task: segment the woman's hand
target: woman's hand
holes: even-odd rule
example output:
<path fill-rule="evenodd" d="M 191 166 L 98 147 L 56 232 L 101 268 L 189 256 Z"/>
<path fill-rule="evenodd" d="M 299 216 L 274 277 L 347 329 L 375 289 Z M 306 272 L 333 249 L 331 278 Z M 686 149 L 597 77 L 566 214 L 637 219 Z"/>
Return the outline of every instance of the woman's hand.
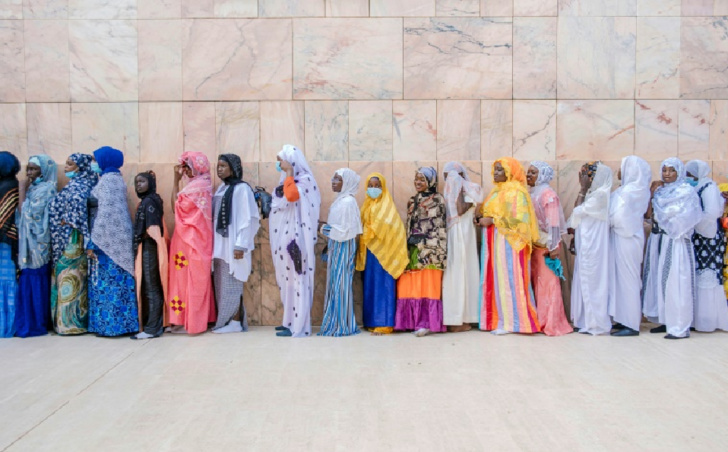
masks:
<path fill-rule="evenodd" d="M 478 221 L 478 225 L 482 227 L 488 227 L 494 224 L 493 219 L 492 217 L 481 217 Z"/>
<path fill-rule="evenodd" d="M 553 260 L 559 259 L 559 248 L 556 248 L 556 249 L 549 251 L 549 258 L 551 258 Z"/>
<path fill-rule="evenodd" d="M 664 186 L 664 182 L 662 180 L 652 181 L 650 188 L 651 194 L 655 195 L 654 194 L 657 189 L 663 186 Z"/>
<path fill-rule="evenodd" d="M 245 251 L 241 250 L 234 250 L 234 259 L 237 260 L 243 259 L 245 256 Z"/>
<path fill-rule="evenodd" d="M 581 188 L 582 192 L 587 192 L 589 189 L 591 185 L 592 181 L 585 166 L 583 166 L 580 172 L 579 177 L 579 181 Z"/>
<path fill-rule="evenodd" d="M 88 249 L 86 252 L 88 258 L 91 259 L 96 259 L 96 256 L 93 250 L 92 249 Z"/>
<path fill-rule="evenodd" d="M 569 250 L 572 255 L 576 255 L 575 244 L 575 239 L 572 239 L 570 244 L 569 246 Z"/>
<path fill-rule="evenodd" d="M 180 164 L 174 166 L 174 182 L 177 183 L 181 180 L 183 172 L 183 166 Z"/>

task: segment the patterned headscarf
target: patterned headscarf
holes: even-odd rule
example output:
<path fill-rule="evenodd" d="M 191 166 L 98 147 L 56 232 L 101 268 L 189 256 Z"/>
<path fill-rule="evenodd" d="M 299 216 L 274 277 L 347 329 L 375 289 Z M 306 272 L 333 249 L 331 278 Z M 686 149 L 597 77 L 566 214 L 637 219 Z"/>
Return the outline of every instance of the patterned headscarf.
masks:
<path fill-rule="evenodd" d="M 48 155 L 34 155 L 28 161 L 40 167 L 41 175 L 28 189 L 19 218 L 18 227 L 20 231 L 19 256 L 19 264 L 21 269 L 29 268 L 36 269 L 48 263 L 51 257 L 51 239 L 49 225 L 49 204 L 57 192 L 57 165 Z"/>
<path fill-rule="evenodd" d="M 212 181 L 210 173 L 210 165 L 209 161 L 205 155 L 199 152 L 185 152 L 179 158 L 179 163 L 187 165 L 192 171 L 193 177 L 188 179 L 187 183 L 183 189 L 179 191 L 178 196 L 188 196 L 208 220 L 212 220 L 212 208 L 211 204 L 212 192 Z"/>
<path fill-rule="evenodd" d="M 216 228 L 216 232 L 223 237 L 228 237 L 228 229 L 231 219 L 232 211 L 234 207 L 233 202 L 233 195 L 235 190 L 235 186 L 242 183 L 243 171 L 242 165 L 240 157 L 234 154 L 221 154 L 217 160 L 226 162 L 230 167 L 232 174 L 223 181 L 227 186 L 226 190 L 222 198 L 218 214 Z"/>
<path fill-rule="evenodd" d="M 531 166 L 533 166 L 539 170 L 539 172 L 534 188 L 540 185 L 550 183 L 554 176 L 554 171 L 552 167 L 547 163 L 543 161 L 535 160 L 530 163 Z"/>
<path fill-rule="evenodd" d="M 661 170 L 667 167 L 673 168 L 678 174 L 677 179 L 671 183 L 666 183 L 655 191 L 652 202 L 654 218 L 658 224 L 671 238 L 675 239 L 691 232 L 702 217 L 702 210 L 700 204 L 700 199 L 695 190 L 685 179 L 686 171 L 684 164 L 677 158 L 673 157 L 662 161 Z"/>

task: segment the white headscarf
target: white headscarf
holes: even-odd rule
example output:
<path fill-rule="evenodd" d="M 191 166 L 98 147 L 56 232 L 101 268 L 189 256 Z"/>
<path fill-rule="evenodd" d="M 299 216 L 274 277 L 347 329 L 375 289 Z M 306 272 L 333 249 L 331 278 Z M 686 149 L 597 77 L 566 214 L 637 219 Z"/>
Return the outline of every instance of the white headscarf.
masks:
<path fill-rule="evenodd" d="M 630 237 L 637 234 L 642 236 L 644 214 L 647 209 L 650 197 L 651 170 L 649 164 L 643 159 L 637 156 L 632 155 L 622 158 L 621 169 L 621 186 L 612 193 L 610 201 L 610 224 L 616 233 L 625 237 Z"/>
<path fill-rule="evenodd" d="M 701 160 L 692 160 L 686 164 L 686 171 L 698 179 L 698 182 L 695 188 L 701 200 L 701 204 L 703 212 L 701 220 L 695 227 L 695 231 L 702 236 L 711 238 L 715 237 L 718 231 L 718 218 L 722 216 L 725 202 L 716 183 L 710 178 L 711 168 L 709 164 Z"/>
<path fill-rule="evenodd" d="M 581 220 L 588 216 L 600 221 L 608 221 L 609 217 L 609 202 L 613 179 L 612 170 L 607 166 L 598 161 L 596 171 L 589 189 L 582 204 L 575 207 L 569 220 L 571 227 L 576 228 L 581 222 Z"/>
<path fill-rule="evenodd" d="M 554 171 L 548 163 L 536 160 L 531 162 L 530 165 L 538 169 L 539 173 L 534 187 L 529 188 L 541 235 L 545 234 L 544 240 L 549 243 L 543 243 L 550 251 L 556 248 L 559 244 L 561 240 L 561 236 L 566 233 L 566 223 L 561 205 L 557 194 L 549 184 L 554 176 Z M 557 224 L 551 224 L 546 213 L 546 206 L 553 202 L 558 202 L 559 220 Z"/>
<path fill-rule="evenodd" d="M 446 176 L 444 196 L 446 202 L 447 220 L 447 227 L 449 228 L 460 221 L 457 208 L 457 200 L 461 192 L 471 199 L 466 199 L 466 202 L 478 203 L 482 202 L 483 196 L 482 187 L 478 184 L 471 182 L 466 168 L 458 162 L 451 161 L 447 163 L 444 168 L 443 172 Z"/>
<path fill-rule="evenodd" d="M 702 211 L 700 205 L 700 200 L 694 188 L 685 180 L 686 170 L 684 164 L 677 158 L 673 157 L 662 161 L 661 170 L 666 167 L 673 167 L 678 173 L 676 181 L 671 183 L 666 183 L 655 191 L 652 202 L 654 218 L 660 228 L 664 230 L 670 238 L 677 239 L 686 234 L 691 234 L 695 226 L 700 220 L 702 216 Z"/>
<path fill-rule="evenodd" d="M 362 227 L 359 209 L 354 196 L 357 192 L 359 187 L 360 177 L 357 173 L 348 168 L 341 168 L 334 173 L 340 176 L 343 181 L 342 188 L 330 207 L 328 219 L 328 224 L 331 228 L 329 235 L 330 239 L 340 242 L 344 242 L 352 239 L 362 233 Z"/>

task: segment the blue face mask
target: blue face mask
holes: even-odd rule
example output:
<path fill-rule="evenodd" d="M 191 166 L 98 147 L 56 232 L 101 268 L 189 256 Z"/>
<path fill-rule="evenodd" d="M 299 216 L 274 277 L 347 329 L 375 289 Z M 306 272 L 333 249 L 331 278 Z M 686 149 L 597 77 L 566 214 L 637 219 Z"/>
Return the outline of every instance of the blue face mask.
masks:
<path fill-rule="evenodd" d="M 382 193 L 382 189 L 380 188 L 367 188 L 367 195 L 373 199 L 377 199 Z"/>
<path fill-rule="evenodd" d="M 32 183 L 34 185 L 36 185 L 42 182 L 43 180 L 42 176 L 38 176 Z"/>
<path fill-rule="evenodd" d="M 92 161 L 90 165 L 90 169 L 94 172 L 98 174 L 100 174 L 102 171 L 99 165 L 96 161 Z"/>
<path fill-rule="evenodd" d="M 281 167 L 281 163 L 280 161 L 276 161 L 276 171 L 281 172 L 283 171 Z"/>
<path fill-rule="evenodd" d="M 69 171 L 71 172 L 66 172 L 65 174 L 67 178 L 71 179 L 75 177 L 76 177 L 77 173 L 76 171 Z"/>
<path fill-rule="evenodd" d="M 697 180 L 693 178 L 687 177 L 689 178 L 686 178 L 688 183 L 692 186 L 695 187 L 698 185 L 698 180 Z"/>

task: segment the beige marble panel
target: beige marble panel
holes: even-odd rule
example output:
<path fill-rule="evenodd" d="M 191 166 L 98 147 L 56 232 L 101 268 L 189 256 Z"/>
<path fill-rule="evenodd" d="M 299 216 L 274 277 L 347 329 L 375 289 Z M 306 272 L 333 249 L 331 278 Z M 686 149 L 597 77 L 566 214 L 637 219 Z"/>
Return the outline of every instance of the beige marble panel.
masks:
<path fill-rule="evenodd" d="M 558 19 L 550 17 L 515 17 L 513 26 L 513 97 L 527 99 L 556 98 L 557 52 L 556 44 Z"/>
<path fill-rule="evenodd" d="M 294 99 L 383 99 L 400 98 L 402 94 L 402 19 L 391 19 L 327 18 L 323 19 L 299 19 L 294 21 L 294 33 L 296 37 L 293 44 Z"/>
<path fill-rule="evenodd" d="M 494 160 L 502 156 L 512 156 L 513 142 L 513 101 L 507 100 L 483 100 L 481 103 L 481 159 L 486 160 Z"/>
<path fill-rule="evenodd" d="M 316 17 L 325 15 L 325 0 L 259 0 L 259 13 L 260 17 Z"/>
<path fill-rule="evenodd" d="M 554 168 L 557 172 L 556 177 L 558 181 L 557 188 L 557 192 L 564 211 L 565 218 L 568 219 L 571 214 L 577 196 L 580 190 L 580 186 L 578 178 L 578 174 L 582 165 L 587 161 L 585 160 L 576 160 L 558 161 Z M 570 242 L 567 239 L 567 244 Z"/>
<path fill-rule="evenodd" d="M 709 16 L 713 15 L 714 4 L 715 0 L 682 0 L 682 10 L 681 12 L 683 16 Z"/>
<path fill-rule="evenodd" d="M 0 102 L 25 102 L 24 44 L 23 21 L 19 20 L 0 20 L 0 59 L 0 92 Z"/>
<path fill-rule="evenodd" d="M 635 41 L 636 19 L 632 17 L 560 17 L 558 32 L 558 66 L 557 73 L 559 99 L 588 99 L 633 98 L 635 87 Z"/>
<path fill-rule="evenodd" d="M 437 147 L 437 102 L 433 100 L 404 100 L 400 101 L 393 101 L 393 125 L 394 129 L 393 140 L 393 160 L 417 160 L 421 159 L 430 160 L 436 159 Z"/>
<path fill-rule="evenodd" d="M 494 187 L 493 176 L 493 166 L 496 159 L 492 160 L 486 160 L 482 161 L 481 184 L 483 188 L 484 198 L 487 198 L 488 195 Z"/>
<path fill-rule="evenodd" d="M 27 139 L 28 155 L 46 154 L 52 157 L 57 163 L 65 161 L 68 155 L 73 152 L 71 129 L 71 103 L 27 103 L 26 107 L 28 135 Z"/>
<path fill-rule="evenodd" d="M 681 0 L 638 0 L 637 7 L 637 16 L 681 16 Z"/>
<path fill-rule="evenodd" d="M 24 163 L 27 159 L 27 146 L 28 142 L 27 135 L 26 105 L 21 103 L 0 103 L 0 150 L 5 150 L 15 154 L 18 159 Z"/>
<path fill-rule="evenodd" d="M 260 308 L 261 312 L 261 323 L 264 325 L 281 325 L 283 317 L 283 307 L 281 301 L 279 288 L 277 284 L 275 273 L 275 268 L 273 262 L 273 257 L 268 244 L 261 246 L 261 304 Z"/>
<path fill-rule="evenodd" d="M 436 0 L 436 16 L 443 16 L 458 17 L 467 16 L 480 16 L 480 7 L 479 0 Z"/>
<path fill-rule="evenodd" d="M 173 101 L 182 99 L 182 46 L 183 20 L 140 20 L 138 24 L 138 30 L 139 100 L 158 100 Z"/>
<path fill-rule="evenodd" d="M 369 0 L 326 0 L 326 17 L 369 17 Z"/>
<path fill-rule="evenodd" d="M 70 19 L 136 19 L 137 15 L 137 0 L 68 0 L 68 13 Z"/>
<path fill-rule="evenodd" d="M 184 144 L 183 121 L 183 104 L 179 102 L 146 102 L 139 105 L 140 139 L 140 162 L 145 163 L 176 163 L 179 156 L 183 152 Z"/>
<path fill-rule="evenodd" d="M 502 99 L 512 97 L 512 55 L 513 29 L 511 19 L 501 18 L 413 18 L 404 20 L 405 33 L 404 44 L 404 96 L 408 99 L 435 99 L 454 98 L 458 99 L 491 98 Z"/>
<path fill-rule="evenodd" d="M 536 16 L 540 17 L 547 16 L 558 16 L 558 0 L 513 0 L 513 16 Z"/>
<path fill-rule="evenodd" d="M 714 0 L 714 4 L 713 15 L 718 16 L 724 16 L 728 15 L 728 0 Z"/>
<path fill-rule="evenodd" d="M 286 19 L 235 19 L 223 20 L 195 19 L 185 23 L 183 50 L 183 95 L 185 100 L 234 100 L 289 99 L 291 95 L 291 21 Z"/>
<path fill-rule="evenodd" d="M 305 101 L 305 151 L 308 159 L 312 160 L 335 161 L 344 161 L 348 159 L 349 133 L 349 101 Z"/>
<path fill-rule="evenodd" d="M 260 111 L 258 102 L 217 102 L 216 107 L 216 117 L 217 155 L 228 153 L 238 154 L 244 162 L 260 162 L 260 144 L 259 140 L 260 122 Z"/>
<path fill-rule="evenodd" d="M 110 146 L 120 150 L 125 154 L 125 163 L 137 163 L 140 159 L 140 152 L 138 103 L 134 102 L 127 103 L 75 103 L 71 104 L 72 146 L 73 152 L 90 153 L 102 146 Z"/>
<path fill-rule="evenodd" d="M 0 19 L 23 19 L 23 0 L 2 0 L 0 3 Z"/>
<path fill-rule="evenodd" d="M 215 0 L 181 0 L 181 13 L 183 18 L 209 18 L 214 17 Z"/>
<path fill-rule="evenodd" d="M 680 100 L 679 121 L 679 136 L 678 154 L 680 158 L 684 160 L 699 159 L 708 160 L 710 157 L 710 100 Z"/>
<path fill-rule="evenodd" d="M 215 0 L 214 7 L 214 13 L 215 17 L 258 17 L 258 0 Z"/>
<path fill-rule="evenodd" d="M 262 285 L 262 277 L 261 262 L 263 250 L 258 246 L 252 252 L 251 258 L 252 260 L 252 271 L 243 287 L 243 302 L 250 326 L 256 326 L 261 325 Z M 270 254 L 270 250 L 266 250 Z"/>
<path fill-rule="evenodd" d="M 635 16 L 637 13 L 637 0 L 559 0 L 559 16 Z"/>
<path fill-rule="evenodd" d="M 480 0 L 480 15 L 488 17 L 498 17 L 496 16 L 508 17 L 514 15 L 514 0 Z"/>
<path fill-rule="evenodd" d="M 555 160 L 556 156 L 556 100 L 516 100 L 513 104 L 513 157 L 522 160 Z"/>
<path fill-rule="evenodd" d="M 216 111 L 214 102 L 185 102 L 183 105 L 183 129 L 184 139 L 183 148 L 185 152 L 192 151 L 204 153 L 211 162 L 216 158 L 216 148 L 217 144 L 216 129 Z"/>
<path fill-rule="evenodd" d="M 678 123 L 679 101 L 675 100 L 640 100 L 635 102 L 635 153 L 647 160 L 660 160 L 678 155 Z"/>
<path fill-rule="evenodd" d="M 138 97 L 138 66 L 136 21 L 128 20 L 69 20 L 70 52 L 71 69 L 70 73 L 71 95 L 73 102 L 93 102 L 136 101 Z"/>
<path fill-rule="evenodd" d="M 137 17 L 140 19 L 173 19 L 182 17 L 182 0 L 143 0 L 137 2 Z"/>
<path fill-rule="evenodd" d="M 379 17 L 384 16 L 388 17 L 411 16 L 434 16 L 436 12 L 435 1 L 411 0 L 370 0 L 370 15 L 373 17 Z"/>
<path fill-rule="evenodd" d="M 393 150 L 392 101 L 349 101 L 349 160 L 355 161 L 380 160 L 386 161 L 392 160 Z"/>
<path fill-rule="evenodd" d="M 480 100 L 438 100 L 437 105 L 437 160 L 479 160 L 481 155 L 480 148 L 480 134 L 481 130 L 480 109 Z"/>
<path fill-rule="evenodd" d="M 68 18 L 68 0 L 23 0 L 23 18 L 28 19 L 63 19 Z"/>
<path fill-rule="evenodd" d="M 25 69 L 26 101 L 31 102 L 70 102 L 69 47 L 68 24 L 66 20 L 26 20 L 24 24 L 25 38 Z"/>
<path fill-rule="evenodd" d="M 583 159 L 617 159 L 634 153 L 634 101 L 628 100 L 586 100 L 584 101 L 559 101 L 557 105 L 557 141 L 556 158 L 560 160 Z"/>
<path fill-rule="evenodd" d="M 690 18 L 684 17 L 682 21 L 681 32 L 682 39 L 681 44 L 680 90 L 681 98 L 694 99 L 713 99 L 728 98 L 728 79 L 726 75 L 726 61 L 728 61 L 728 40 L 725 35 L 728 28 L 728 17 L 716 17 L 704 18 L 700 17 Z"/>
<path fill-rule="evenodd" d="M 711 100 L 710 130 L 710 158 L 713 160 L 728 160 L 728 100 Z"/>
<path fill-rule="evenodd" d="M 393 179 L 388 181 L 389 185 L 389 189 L 400 216 L 405 221 L 407 217 L 407 204 L 410 198 L 415 195 L 414 181 L 416 170 L 421 167 L 425 166 L 429 166 L 437 169 L 437 161 L 433 160 L 423 161 L 393 161 L 393 168 Z M 441 190 L 441 186 L 437 187 Z"/>
<path fill-rule="evenodd" d="M 321 197 L 320 220 L 325 221 L 328 217 L 330 207 L 337 195 L 332 191 L 331 184 L 331 180 L 338 169 L 344 168 L 348 168 L 349 165 L 347 161 L 319 161 L 315 162 L 310 162 L 310 168 L 319 187 Z"/>
<path fill-rule="evenodd" d="M 712 161 L 712 178 L 719 184 L 728 182 L 728 161 L 723 160 L 721 161 Z"/>
<path fill-rule="evenodd" d="M 261 162 L 274 162 L 283 145 L 291 144 L 301 148 L 305 143 L 305 122 L 304 102 L 260 102 L 261 134 L 260 140 L 261 152 Z"/>
<path fill-rule="evenodd" d="M 639 17 L 637 21 L 636 91 L 637 98 L 650 99 L 675 99 L 679 97 L 680 91 L 680 17 Z"/>
<path fill-rule="evenodd" d="M 391 193 L 391 184 L 394 183 L 393 174 L 393 161 L 350 161 L 348 166 L 359 175 L 361 179 L 359 189 L 355 196 L 358 204 L 361 208 L 365 200 L 367 187 L 367 176 L 372 173 L 376 172 L 383 175 L 388 185 L 387 186 Z"/>

